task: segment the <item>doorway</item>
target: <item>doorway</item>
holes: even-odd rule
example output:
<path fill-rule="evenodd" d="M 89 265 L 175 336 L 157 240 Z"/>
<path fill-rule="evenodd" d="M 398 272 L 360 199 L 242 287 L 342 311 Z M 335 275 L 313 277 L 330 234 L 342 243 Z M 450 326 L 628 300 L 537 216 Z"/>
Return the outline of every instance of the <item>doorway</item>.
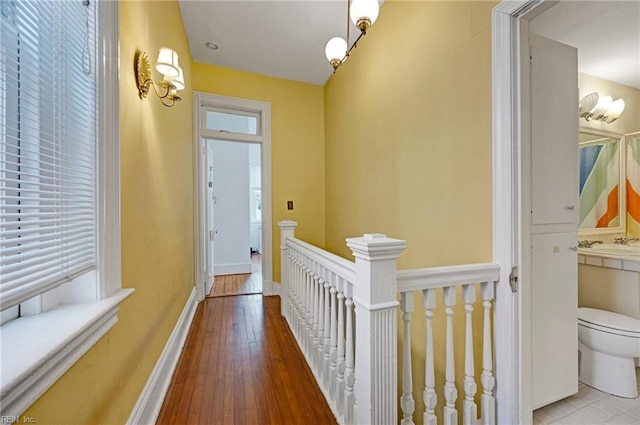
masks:
<path fill-rule="evenodd" d="M 209 230 L 211 236 L 207 254 L 209 278 L 206 291 L 208 297 L 257 294 L 262 292 L 262 236 L 261 144 L 220 140 L 206 140 L 206 160 L 208 175 L 207 187 L 208 195 L 205 204 Z M 222 117 L 226 122 L 229 117 Z M 227 121 L 225 127 L 230 127 Z"/>
<path fill-rule="evenodd" d="M 536 164 L 531 163 L 536 154 L 532 150 L 532 134 L 535 124 L 532 117 L 532 92 L 530 23 L 559 2 L 544 0 L 540 1 L 504 1 L 493 10 L 493 78 L 494 216 L 494 260 L 501 265 L 501 282 L 498 286 L 496 297 L 496 351 L 498 399 L 498 423 L 532 423 L 533 398 L 532 389 L 533 340 L 534 328 L 532 302 L 532 276 L 533 272 L 532 241 L 532 173 Z M 566 210 L 574 213 L 573 204 L 557 204 Z M 560 232 L 561 226 L 554 224 L 547 233 Z M 577 106 L 574 101 L 572 117 L 577 124 Z M 577 238 L 572 236 L 572 244 L 577 245 Z M 549 13 L 557 13 L 557 8 Z"/>
<path fill-rule="evenodd" d="M 226 276 L 245 274 L 252 278 L 244 288 L 256 293 L 259 286 L 265 296 L 274 295 L 272 277 L 272 231 L 271 184 L 270 103 L 261 102 L 204 93 L 194 92 L 194 108 L 195 218 L 194 235 L 196 260 L 195 269 L 197 297 L 200 302 L 210 293 L 217 275 Z M 247 206 L 246 229 L 243 223 L 243 233 L 248 241 L 242 251 L 246 260 L 237 261 L 222 258 L 217 262 L 214 246 L 217 237 L 222 237 L 213 207 L 219 196 L 216 187 L 215 165 L 216 157 L 213 143 L 224 144 L 233 151 L 244 150 L 248 159 L 250 144 L 258 148 L 252 148 L 254 157 L 259 155 L 259 167 L 252 170 L 260 175 L 251 181 L 249 160 L 246 171 L 247 191 L 241 195 Z M 251 240 L 250 205 L 259 209 L 259 223 L 256 227 L 258 213 L 254 214 L 253 240 Z M 226 235 L 232 240 L 238 236 L 236 228 L 232 227 L 226 230 Z M 219 168 L 228 163 L 224 158 L 230 152 L 221 152 Z M 229 253 L 224 247 L 224 255 Z"/>

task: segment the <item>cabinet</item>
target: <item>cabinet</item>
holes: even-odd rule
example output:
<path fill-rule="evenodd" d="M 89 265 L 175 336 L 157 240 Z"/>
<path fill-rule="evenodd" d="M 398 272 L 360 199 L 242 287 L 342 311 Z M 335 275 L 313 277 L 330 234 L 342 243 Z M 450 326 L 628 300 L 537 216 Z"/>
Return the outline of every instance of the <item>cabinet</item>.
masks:
<path fill-rule="evenodd" d="M 530 187 L 530 211 L 527 239 L 530 243 L 529 265 L 531 284 L 531 350 L 532 408 L 538 408 L 576 393 L 578 388 L 577 272 L 578 129 L 577 49 L 531 34 L 531 102 Z"/>
<path fill-rule="evenodd" d="M 578 365 L 577 361 L 578 351 L 577 314 L 577 276 L 578 270 L 577 253 L 574 249 L 575 245 L 575 232 L 532 235 L 532 261 L 534 265 L 532 276 L 532 314 L 534 321 L 532 330 L 533 392 L 534 408 L 543 406 L 577 392 L 578 388 Z"/>

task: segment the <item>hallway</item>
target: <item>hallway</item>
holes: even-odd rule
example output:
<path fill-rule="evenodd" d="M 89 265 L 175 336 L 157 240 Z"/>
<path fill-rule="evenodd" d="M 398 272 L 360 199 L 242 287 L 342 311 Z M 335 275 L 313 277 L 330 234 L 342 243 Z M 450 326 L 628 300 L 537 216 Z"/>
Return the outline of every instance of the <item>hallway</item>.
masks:
<path fill-rule="evenodd" d="M 191 329 L 156 424 L 336 424 L 335 420 L 288 328 L 280 315 L 280 297 L 265 297 L 259 295 L 206 298 L 198 307 Z"/>

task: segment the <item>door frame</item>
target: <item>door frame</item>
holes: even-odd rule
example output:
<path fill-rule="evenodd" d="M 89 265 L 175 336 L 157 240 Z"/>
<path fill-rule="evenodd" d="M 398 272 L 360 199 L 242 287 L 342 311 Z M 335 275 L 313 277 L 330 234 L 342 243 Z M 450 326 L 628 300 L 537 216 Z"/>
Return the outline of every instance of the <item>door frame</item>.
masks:
<path fill-rule="evenodd" d="M 558 0 L 507 0 L 500 3 L 492 11 L 492 63 L 493 179 L 493 260 L 501 265 L 500 280 L 496 288 L 495 325 L 495 347 L 497 414 L 497 423 L 532 424 L 532 367 L 531 270 L 530 209 L 531 187 L 531 116 L 529 22 L 559 2 Z M 514 290 L 510 284 L 511 268 L 515 268 L 517 279 Z"/>
<path fill-rule="evenodd" d="M 205 291 L 208 275 L 206 267 L 207 261 L 206 255 L 208 239 L 206 206 L 207 186 L 205 182 L 207 178 L 206 161 L 206 146 L 202 139 L 211 139 L 249 143 L 257 143 L 261 145 L 261 180 L 262 202 L 262 237 L 263 247 L 262 258 L 263 296 L 274 295 L 272 257 L 272 224 L 271 153 L 271 107 L 270 103 L 194 91 L 194 137 L 193 141 L 194 165 L 194 238 L 196 293 L 198 301 L 202 301 L 206 296 Z M 204 117 L 205 109 L 210 107 L 259 114 L 260 118 L 260 131 L 258 136 L 237 136 L 232 133 L 223 133 L 204 129 Z"/>

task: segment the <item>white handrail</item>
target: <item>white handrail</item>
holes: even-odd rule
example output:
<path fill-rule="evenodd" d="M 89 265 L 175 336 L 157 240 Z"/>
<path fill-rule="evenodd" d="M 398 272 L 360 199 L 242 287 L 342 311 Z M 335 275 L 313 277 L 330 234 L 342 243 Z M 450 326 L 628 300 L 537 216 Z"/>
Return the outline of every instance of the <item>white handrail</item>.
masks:
<path fill-rule="evenodd" d="M 466 284 L 471 284 L 481 282 L 498 282 L 500 266 L 494 263 L 479 263 L 474 264 L 450 266 L 404 270 L 398 270 L 397 275 L 398 287 L 397 291 L 400 293 L 428 289 L 441 288 L 451 286 L 460 286 Z"/>
<path fill-rule="evenodd" d="M 323 265 L 323 267 L 350 282 L 355 283 L 355 263 L 347 260 L 343 258 L 314 246 L 308 243 L 293 237 L 289 237 L 286 242 L 291 246 L 295 248 L 306 256 Z"/>
<path fill-rule="evenodd" d="M 402 357 L 402 425 L 412 425 L 415 408 L 413 390 L 411 323 L 415 291 L 421 292 L 425 318 L 425 374 L 423 422 L 427 425 L 436 425 L 439 419 L 446 425 L 457 425 L 459 415 L 465 425 L 495 425 L 495 381 L 493 360 L 492 309 L 495 298 L 494 287 L 499 278 L 500 266 L 493 262 L 397 271 L 397 259 L 406 246 L 405 241 L 388 238 L 381 234 L 366 234 L 362 237 L 346 239 L 355 259 L 354 263 L 294 237 L 295 221 L 280 221 L 281 237 L 282 315 L 287 321 L 308 363 L 338 422 L 342 425 L 380 423 L 397 423 L 398 359 Z M 465 314 L 464 371 L 457 380 L 455 371 L 454 328 L 462 325 L 454 322 L 454 311 L 459 291 L 460 287 Z M 478 290 L 482 304 L 482 373 L 478 377 L 475 370 L 474 331 L 473 313 Z M 437 307 L 436 294 L 441 291 L 446 317 L 446 338 L 444 346 L 434 340 L 434 311 Z M 445 369 L 442 406 L 437 408 L 435 357 L 444 355 Z M 397 305 L 402 312 L 404 336 L 401 357 L 397 353 Z M 461 413 L 456 408 L 458 380 L 462 382 L 464 393 Z M 478 407 L 476 403 L 477 381 L 482 384 L 481 401 L 482 417 L 478 419 Z M 401 302 L 396 301 L 399 293 Z"/>

